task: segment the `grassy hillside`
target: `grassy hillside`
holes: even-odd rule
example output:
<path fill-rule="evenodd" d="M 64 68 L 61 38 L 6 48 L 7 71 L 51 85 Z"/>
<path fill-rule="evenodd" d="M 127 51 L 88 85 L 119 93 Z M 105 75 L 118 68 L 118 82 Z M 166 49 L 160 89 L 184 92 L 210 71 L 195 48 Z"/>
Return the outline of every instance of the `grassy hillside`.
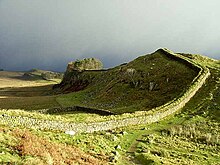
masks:
<path fill-rule="evenodd" d="M 96 158 L 87 152 L 84 152 L 76 146 L 58 143 L 52 141 L 47 138 L 38 135 L 36 131 L 31 131 L 24 129 L 15 128 L 11 128 L 3 126 L 0 126 L 0 141 L 1 139 L 0 148 L 0 163 L 5 164 L 24 164 L 28 165 L 32 164 L 35 165 L 52 164 L 56 165 L 65 164 L 76 164 L 95 165 L 99 165 L 106 164 L 106 161 L 102 158 Z"/>
<path fill-rule="evenodd" d="M 61 84 L 60 87 L 63 92 L 74 92 L 57 97 L 57 101 L 63 106 L 70 106 L 77 105 L 109 110 L 116 113 L 132 112 L 142 110 L 149 110 L 155 107 L 162 105 L 171 100 L 179 96 L 191 83 L 194 78 L 198 73 L 194 70 L 182 63 L 167 57 L 162 51 L 158 50 L 153 54 L 142 56 L 127 64 L 122 65 L 106 71 L 89 71 L 68 73 Z"/>
<path fill-rule="evenodd" d="M 63 73 L 61 73 L 49 71 L 37 69 L 33 69 L 29 71 L 24 73 L 23 77 L 21 77 L 27 80 L 48 80 L 53 81 L 58 83 L 61 81 L 59 80 L 63 78 Z"/>
<path fill-rule="evenodd" d="M 26 126 L 15 127 L 0 120 L 0 163 L 5 164 L 72 164 L 115 164 L 119 165 L 144 164 L 169 164 L 173 165 L 180 164 L 200 164 L 205 165 L 211 164 L 218 165 L 220 161 L 220 68 L 220 62 L 200 55 L 180 54 L 210 69 L 211 75 L 206 82 L 179 113 L 168 117 L 162 121 L 152 124 L 124 127 L 107 131 L 102 131 L 91 133 L 82 133 L 72 136 L 64 132 L 32 128 L 27 130 Z M 147 110 L 179 96 L 191 83 L 197 72 L 193 70 L 184 64 L 168 58 L 158 50 L 151 55 L 140 57 L 130 63 L 105 71 L 96 72 L 90 71 L 81 72 L 77 77 L 81 80 L 89 80 L 88 84 L 84 83 L 83 90 L 77 91 L 79 89 L 69 84 L 63 84 L 62 88 L 62 92 L 78 91 L 76 92 L 55 96 L 47 96 L 51 91 L 51 86 L 44 87 L 6 88 L 4 87 L 0 92 L 0 94 L 8 99 L 0 99 L 1 105 L 10 105 L 14 107 L 24 106 L 35 108 L 41 106 L 53 107 L 57 99 L 63 106 L 78 105 L 96 107 L 104 109 L 109 109 L 115 112 L 129 112 L 137 110 Z M 101 116 L 97 114 L 89 114 L 81 112 L 58 112 L 45 115 L 36 111 L 34 113 L 11 109 L 13 110 L 0 110 L 0 117 L 5 116 L 20 116 L 20 120 L 24 117 L 39 119 L 46 121 L 79 122 L 91 123 L 96 121 L 113 120 L 130 114 L 119 115 L 115 116 Z M 150 91 L 150 82 L 154 82 L 154 87 Z M 83 81 L 77 81 L 78 85 L 81 85 Z M 54 98 L 51 102 L 47 98 Z M 109 106 L 109 103 L 114 104 L 114 106 Z M 154 101 L 153 105 L 149 100 Z"/>
<path fill-rule="evenodd" d="M 108 162 L 119 165 L 142 164 L 169 164 L 173 165 L 180 164 L 201 164 L 205 165 L 211 164 L 218 165 L 220 159 L 219 155 L 220 149 L 220 140 L 219 136 L 220 128 L 220 120 L 219 116 L 220 108 L 220 99 L 219 95 L 220 91 L 220 76 L 219 67 L 211 70 L 211 75 L 206 83 L 186 106 L 182 109 L 180 113 L 170 117 L 160 122 L 148 125 L 134 126 L 107 131 L 103 131 L 90 134 L 83 133 L 72 136 L 60 132 L 36 130 L 35 129 L 27 130 L 22 128 L 17 129 L 1 126 L 1 152 L 5 154 L 0 155 L 1 162 L 20 162 L 25 163 L 29 162 L 47 164 L 48 162 L 64 161 L 67 157 L 65 152 L 62 157 L 58 151 L 53 149 L 51 145 L 55 146 L 61 149 L 64 146 L 75 148 L 79 147 L 82 151 L 77 151 L 82 158 L 85 152 L 91 156 L 98 158 L 102 165 Z M 42 155 L 38 153 L 38 147 L 34 145 L 30 152 L 27 147 L 34 143 L 38 145 L 43 149 Z M 52 119 L 54 117 L 49 115 L 47 117 L 48 120 L 63 120 L 62 118 Z M 32 116 L 36 115 L 29 113 L 24 114 L 20 113 L 21 115 Z M 34 141 L 23 142 L 31 137 Z M 45 119 L 45 116 L 37 116 L 35 117 Z M 20 144 L 24 144 L 23 148 L 19 149 Z M 25 135 L 22 141 L 21 135 Z M 94 121 L 91 117 L 90 123 Z M 74 114 L 72 114 L 72 120 L 74 118 Z M 72 162 L 79 161 L 73 159 Z M 86 164 L 86 162 L 81 162 L 81 164 Z M 46 145 L 45 149 L 42 145 Z M 54 152 L 59 153 L 55 155 Z M 98 116 L 92 116 L 95 118 Z"/>
<path fill-rule="evenodd" d="M 145 164 L 146 162 L 154 164 L 199 164 L 214 164 L 218 165 L 220 161 L 220 154 L 219 156 L 220 148 L 220 94 L 220 68 L 219 61 L 215 61 L 208 58 L 206 63 L 203 57 L 196 56 L 202 59 L 201 61 L 197 58 L 197 62 L 200 62 L 207 66 L 212 67 L 210 77 L 206 83 L 186 106 L 181 111 L 181 113 L 160 122 L 147 127 L 147 129 L 141 130 L 137 133 L 139 135 L 134 142 L 132 147 L 129 150 L 136 161 Z"/>

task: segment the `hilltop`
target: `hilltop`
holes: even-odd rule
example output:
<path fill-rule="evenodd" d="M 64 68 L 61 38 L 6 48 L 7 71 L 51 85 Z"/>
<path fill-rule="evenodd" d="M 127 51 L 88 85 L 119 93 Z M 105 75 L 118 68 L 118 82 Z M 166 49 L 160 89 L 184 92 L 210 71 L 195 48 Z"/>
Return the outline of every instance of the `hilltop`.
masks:
<path fill-rule="evenodd" d="M 106 70 L 81 70 L 79 71 L 75 70 L 69 71 L 68 66 L 63 80 L 56 88 L 58 87 L 62 93 L 71 93 L 58 98 L 58 102 L 64 106 L 70 106 L 77 105 L 85 107 L 90 107 L 99 109 L 110 110 L 111 112 L 120 113 L 147 110 L 157 107 L 166 103 L 177 97 L 184 92 L 198 73 L 198 70 L 192 68 L 179 61 L 178 61 L 167 55 L 162 49 L 150 54 L 141 56 L 131 62 Z"/>
<path fill-rule="evenodd" d="M 24 73 L 23 78 L 29 80 L 48 80 L 55 81 L 59 80 L 63 78 L 63 73 L 61 73 L 49 71 L 37 69 L 32 69 L 29 71 Z"/>

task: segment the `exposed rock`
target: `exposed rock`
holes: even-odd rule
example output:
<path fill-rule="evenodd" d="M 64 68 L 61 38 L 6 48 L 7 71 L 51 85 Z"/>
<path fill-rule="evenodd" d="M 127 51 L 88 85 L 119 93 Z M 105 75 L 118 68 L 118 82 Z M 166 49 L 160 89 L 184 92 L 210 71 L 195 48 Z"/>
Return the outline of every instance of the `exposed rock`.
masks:
<path fill-rule="evenodd" d="M 113 155 L 119 156 L 120 155 L 118 151 L 112 151 Z"/>
<path fill-rule="evenodd" d="M 150 82 L 149 85 L 149 91 L 152 91 L 154 88 L 154 84 L 155 86 L 154 82 Z"/>
<path fill-rule="evenodd" d="M 75 135 L 76 132 L 74 131 L 69 130 L 65 131 L 65 134 L 68 134 L 72 136 Z"/>
<path fill-rule="evenodd" d="M 145 127 L 140 130 L 148 130 L 150 128 Z"/>
<path fill-rule="evenodd" d="M 76 71 L 91 70 L 99 70 L 103 68 L 103 65 L 101 61 L 97 59 L 93 58 L 87 58 L 82 60 L 78 60 L 68 63 L 68 64 L 66 72 L 71 72 L 75 70 Z"/>
<path fill-rule="evenodd" d="M 117 141 L 119 139 L 115 136 L 113 136 L 113 141 Z"/>
<path fill-rule="evenodd" d="M 26 79 L 30 79 L 35 80 L 39 79 L 40 80 L 42 79 L 47 80 L 58 79 L 62 79 L 63 77 L 63 73 L 49 71 L 37 69 L 31 69 L 31 70 L 25 73 L 24 72 L 23 78 Z"/>
<path fill-rule="evenodd" d="M 60 73 L 48 71 L 47 72 L 41 73 L 42 78 L 46 80 L 55 79 L 62 79 L 63 77 L 63 73 Z"/>
<path fill-rule="evenodd" d="M 119 145 L 117 145 L 113 148 L 120 150 L 121 150 L 121 146 Z"/>
<path fill-rule="evenodd" d="M 143 152 L 146 153 L 150 153 L 150 150 L 145 148 L 144 150 L 143 148 Z"/>
<path fill-rule="evenodd" d="M 120 134 L 124 135 L 129 134 L 125 131 L 121 131 Z"/>
<path fill-rule="evenodd" d="M 116 163 L 119 159 L 120 155 L 118 151 L 112 151 L 112 153 L 113 155 L 109 157 L 109 161 L 112 162 Z"/>
<path fill-rule="evenodd" d="M 71 62 L 68 65 L 62 81 L 61 83 L 54 86 L 53 88 L 59 88 L 65 91 L 72 91 L 70 92 L 82 90 L 90 84 L 94 77 L 93 75 L 84 75 L 83 72 L 89 71 L 94 72 L 97 70 L 101 70 L 103 67 L 103 65 L 101 61 L 97 59 L 93 58 L 86 58 L 88 59 L 79 60 Z"/>

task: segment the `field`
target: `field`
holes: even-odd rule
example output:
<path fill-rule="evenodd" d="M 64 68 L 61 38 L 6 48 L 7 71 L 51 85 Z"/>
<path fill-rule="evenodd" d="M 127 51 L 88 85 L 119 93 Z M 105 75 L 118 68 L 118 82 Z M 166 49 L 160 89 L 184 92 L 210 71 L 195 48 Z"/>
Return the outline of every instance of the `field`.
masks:
<path fill-rule="evenodd" d="M 58 164 L 62 163 L 65 164 L 69 164 L 72 162 L 77 162 L 81 164 L 102 164 L 106 161 L 97 159 L 90 155 L 73 146 L 68 146 L 50 141 L 43 136 L 36 136 L 34 130 L 29 130 L 21 128 L 15 128 L 1 125 L 0 128 L 0 162 L 4 164 L 10 163 L 27 164 L 52 164 Z M 59 107 L 59 105 L 56 101 L 56 96 L 50 94 L 52 87 L 57 81 L 53 81 L 30 79 L 23 78 L 23 72 L 11 72 L 1 71 L 0 74 L 1 85 L 0 92 L 0 105 L 1 109 L 20 109 L 18 110 L 2 110 L 0 114 L 5 114 L 4 112 L 17 115 L 24 116 L 32 116 L 32 118 L 35 113 L 40 119 L 43 116 L 35 111 L 37 110 L 55 107 Z M 82 121 L 82 118 L 86 120 L 88 116 L 83 113 L 77 113 L 75 117 L 74 114 L 72 114 L 75 118 L 71 120 L 77 120 Z M 68 120 L 65 118 L 71 118 L 67 115 L 61 119 Z M 54 116 L 55 120 L 60 120 L 60 117 Z M 47 119 L 51 118 L 46 115 L 42 118 Z M 30 111 L 36 112 L 31 114 Z"/>
<path fill-rule="evenodd" d="M 41 129 L 22 125 L 18 126 L 8 124 L 2 121 L 0 123 L 0 162 L 3 164 L 11 163 L 24 164 L 116 164 L 120 165 L 141 164 L 199 164 L 197 165 L 211 164 L 218 165 L 220 161 L 220 68 L 220 62 L 198 55 L 180 54 L 209 69 L 211 74 L 204 84 L 190 101 L 177 113 L 167 117 L 163 120 L 150 124 L 122 127 L 105 131 L 99 131 L 91 133 L 78 133 L 72 136 L 68 132 L 69 130 L 64 131 Z M 123 118 L 128 116 L 132 116 L 132 113 L 121 115 L 121 113 L 135 111 L 144 107 L 149 110 L 155 106 L 159 106 L 182 94 L 196 75 L 197 74 L 176 61 L 170 61 L 159 54 L 154 54 L 152 62 L 149 58 L 149 68 L 144 68 L 143 64 L 138 65 L 139 61 L 143 61 L 144 56 L 139 58 L 128 64 L 128 68 L 132 67 L 138 70 L 142 69 L 149 72 L 156 63 L 166 68 L 166 64 L 170 62 L 171 68 L 167 68 L 167 73 L 161 72 L 156 68 L 152 79 L 159 82 L 161 77 L 171 75 L 174 77 L 173 81 L 170 85 L 170 90 L 165 93 L 166 84 L 162 83 L 168 79 L 161 80 L 161 90 L 155 90 L 152 98 L 157 105 L 149 104 L 141 99 L 146 95 L 149 100 L 149 93 L 144 93 L 141 86 L 134 87 L 131 82 L 111 81 L 106 85 L 101 84 L 100 75 L 98 75 L 94 86 L 89 86 L 83 90 L 76 93 L 54 92 L 52 88 L 56 81 L 40 80 L 36 79 L 28 80 L 22 78 L 23 73 L 19 72 L 0 72 L 1 85 L 0 92 L 0 116 L 5 117 L 9 116 L 33 118 L 44 121 L 51 121 L 67 123 L 90 123 L 113 120 Z M 48 108 L 64 108 L 75 105 L 78 105 L 106 109 L 119 114 L 107 116 L 91 113 L 87 113 L 80 111 L 48 111 Z M 115 106 L 108 108 L 109 104 L 109 100 L 114 100 Z M 151 83 L 150 76 L 142 81 Z M 118 68 L 116 66 L 116 70 L 110 71 L 110 74 L 114 75 Z M 125 97 L 122 90 L 127 90 L 128 94 Z M 125 98 L 122 102 L 118 101 L 117 97 Z M 104 94 L 109 87 L 111 89 L 106 96 Z M 174 72 L 173 67 L 181 68 Z M 91 101 L 85 102 L 85 100 L 94 97 Z M 95 89 L 96 93 L 90 93 Z M 173 91 L 177 86 L 178 90 Z M 113 77 L 107 75 L 110 79 Z M 12 120 L 16 123 L 14 117 Z M 108 82 L 108 78 L 104 79 Z M 98 88 L 103 90 L 98 91 Z M 86 74 L 84 77 L 88 78 Z M 123 89 L 119 88 L 121 85 Z M 162 94 L 166 96 L 159 96 Z M 100 102 L 104 104 L 98 104 Z"/>
<path fill-rule="evenodd" d="M 0 107 L 3 109 L 26 109 L 31 110 L 42 109 L 50 107 L 56 107 L 60 105 L 56 102 L 56 101 L 55 97 L 48 94 L 52 88 L 52 85 L 56 83 L 57 82 L 51 81 L 41 80 L 35 80 L 27 79 L 23 77 L 24 72 L 9 72 L 4 71 L 0 72 L 0 79 L 1 83 L 0 88 Z"/>

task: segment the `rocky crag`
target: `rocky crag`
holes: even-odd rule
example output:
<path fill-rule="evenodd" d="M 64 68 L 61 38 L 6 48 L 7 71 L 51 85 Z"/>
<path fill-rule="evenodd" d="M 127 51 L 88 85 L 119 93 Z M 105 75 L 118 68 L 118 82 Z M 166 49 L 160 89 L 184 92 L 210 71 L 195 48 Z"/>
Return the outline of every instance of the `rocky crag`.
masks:
<path fill-rule="evenodd" d="M 69 103 L 62 106 L 80 106 L 98 109 L 108 110 L 117 114 L 139 111 L 147 111 L 166 103 L 177 97 L 186 90 L 187 86 L 189 86 L 199 71 L 199 69 L 181 59 L 168 54 L 162 48 L 151 54 L 142 56 L 141 56 L 128 63 L 105 70 L 100 68 L 101 62 L 98 60 L 90 60 L 86 59 L 79 61 L 69 63 L 62 82 L 54 87 L 61 93 L 72 93 L 63 99 L 64 101 Z M 79 98 L 77 104 L 75 100 L 70 98 Z"/>
<path fill-rule="evenodd" d="M 90 81 L 89 79 L 83 78 L 81 76 L 84 71 L 98 71 L 103 69 L 103 65 L 101 61 L 97 59 L 93 58 L 85 58 L 87 59 L 73 61 L 69 63 L 68 64 L 66 71 L 64 75 L 63 81 L 59 84 L 54 86 L 54 88 L 59 88 L 63 90 L 64 91 L 78 91 L 83 89 L 87 86 L 89 85 Z"/>

